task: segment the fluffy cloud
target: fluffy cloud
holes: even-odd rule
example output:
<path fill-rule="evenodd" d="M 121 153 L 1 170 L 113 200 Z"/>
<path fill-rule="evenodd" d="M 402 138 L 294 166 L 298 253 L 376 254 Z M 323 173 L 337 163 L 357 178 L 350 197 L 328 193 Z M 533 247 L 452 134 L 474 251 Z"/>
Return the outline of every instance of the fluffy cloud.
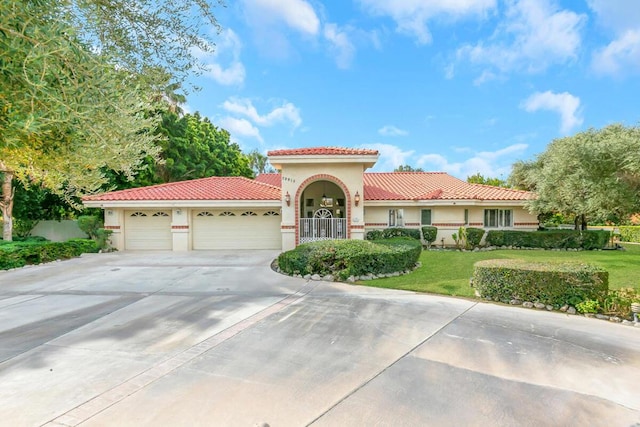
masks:
<path fill-rule="evenodd" d="M 562 10 L 548 0 L 512 0 L 507 2 L 505 18 L 498 26 L 489 42 L 480 42 L 474 45 L 466 45 L 458 50 L 457 57 L 461 60 L 467 60 L 475 64 L 484 65 L 503 73 L 514 71 L 541 72 L 553 64 L 561 64 L 576 58 L 581 44 L 581 33 L 587 18 L 583 15 L 567 10 Z M 476 79 L 477 85 L 487 80 L 486 76 L 492 76 L 485 71 L 482 78 Z"/>
<path fill-rule="evenodd" d="M 416 166 L 410 162 L 414 158 L 415 151 L 412 150 L 408 151 L 403 151 L 400 147 L 389 144 L 375 143 L 360 147 L 362 148 L 378 150 L 380 154 L 379 159 L 374 168 L 374 170 L 381 171 L 391 171 L 401 165 L 407 165 Z"/>
<path fill-rule="evenodd" d="M 247 117 L 254 123 L 261 126 L 272 126 L 278 123 L 289 123 L 294 129 L 300 126 L 302 122 L 299 110 L 293 103 L 285 102 L 264 115 L 260 115 L 250 99 L 242 98 L 231 98 L 224 102 L 222 106 L 226 111 Z"/>
<path fill-rule="evenodd" d="M 535 112 L 541 110 L 548 110 L 559 114 L 561 119 L 561 132 L 565 134 L 569 133 L 573 128 L 582 124 L 583 120 L 579 115 L 580 99 L 577 97 L 567 92 L 560 93 L 556 93 L 549 91 L 544 92 L 537 92 L 533 94 L 521 104 L 521 108 L 528 112 Z"/>
<path fill-rule="evenodd" d="M 213 52 L 205 52 L 199 49 L 193 52 L 204 64 L 205 71 L 205 75 L 211 78 L 220 84 L 229 86 L 242 84 L 246 76 L 246 71 L 244 66 L 240 60 L 240 55 L 242 48 L 242 44 L 240 40 L 233 30 L 227 29 L 220 34 L 220 40 L 217 44 Z"/>
<path fill-rule="evenodd" d="M 324 27 L 323 34 L 326 40 L 330 42 L 331 50 L 334 54 L 337 66 L 340 68 L 345 69 L 349 67 L 355 53 L 355 48 L 348 35 L 346 30 L 333 23 L 327 23 Z"/>
<path fill-rule="evenodd" d="M 640 8 L 635 0 L 587 0 L 588 5 L 595 13 L 597 17 L 597 21 L 603 26 L 612 30 L 618 33 L 622 33 L 629 29 L 639 28 L 640 22 Z"/>
<path fill-rule="evenodd" d="M 259 22 L 266 23 L 273 23 L 280 22 L 285 24 L 291 28 L 305 34 L 315 35 L 319 32 L 320 26 L 320 21 L 314 9 L 309 2 L 302 0 L 245 0 L 245 9 L 250 12 L 251 16 L 256 18 Z"/>
<path fill-rule="evenodd" d="M 636 30 L 628 30 L 618 38 L 613 41 L 605 47 L 594 52 L 592 65 L 595 71 L 601 74 L 606 74 L 619 75 L 632 72 L 640 72 L 640 28 Z"/>
<path fill-rule="evenodd" d="M 404 136 L 408 135 L 408 131 L 400 129 L 395 126 L 391 125 L 386 125 L 379 129 L 378 132 L 380 135 L 392 137 Z"/>
<path fill-rule="evenodd" d="M 420 0 L 359 0 L 366 10 L 375 15 L 390 16 L 396 23 L 399 32 L 415 37 L 420 44 L 427 44 L 433 40 L 428 26 L 428 21 L 434 18 L 441 17 L 453 19 L 475 15 L 483 15 L 496 7 L 496 0 L 432 0 L 428 1 Z"/>
<path fill-rule="evenodd" d="M 263 143 L 263 139 L 258 128 L 253 125 L 252 123 L 245 119 L 227 116 L 220 120 L 220 126 L 228 131 L 234 139 L 238 139 L 238 137 L 249 137 L 254 138 Z"/>

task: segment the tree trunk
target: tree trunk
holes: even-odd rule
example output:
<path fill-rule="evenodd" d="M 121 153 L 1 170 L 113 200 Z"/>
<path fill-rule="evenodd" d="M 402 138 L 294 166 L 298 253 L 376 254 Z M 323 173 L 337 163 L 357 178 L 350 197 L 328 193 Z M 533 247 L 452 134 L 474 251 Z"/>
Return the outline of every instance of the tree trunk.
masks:
<path fill-rule="evenodd" d="M 13 228 L 12 219 L 12 215 L 14 192 L 12 183 L 13 179 L 13 172 L 6 169 L 4 163 L 0 161 L 0 171 L 3 175 L 1 200 L 0 205 L 3 221 L 3 240 L 8 241 L 12 241 L 12 232 Z"/>
<path fill-rule="evenodd" d="M 587 230 L 587 223 L 585 214 L 582 214 L 581 217 L 581 230 Z"/>
<path fill-rule="evenodd" d="M 574 229 L 575 231 L 579 231 L 580 230 L 579 221 L 579 215 L 576 214 L 574 220 Z"/>

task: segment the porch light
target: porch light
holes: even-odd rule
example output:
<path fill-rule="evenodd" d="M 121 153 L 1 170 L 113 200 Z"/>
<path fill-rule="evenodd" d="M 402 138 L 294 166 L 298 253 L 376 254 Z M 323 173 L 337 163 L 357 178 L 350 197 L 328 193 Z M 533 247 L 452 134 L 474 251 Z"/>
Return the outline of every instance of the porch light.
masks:
<path fill-rule="evenodd" d="M 358 190 L 355 194 L 354 198 L 355 206 L 358 206 L 360 201 L 360 196 Z"/>
<path fill-rule="evenodd" d="M 291 197 L 288 191 L 285 196 L 285 201 L 288 207 L 289 206 L 290 206 L 291 201 Z"/>

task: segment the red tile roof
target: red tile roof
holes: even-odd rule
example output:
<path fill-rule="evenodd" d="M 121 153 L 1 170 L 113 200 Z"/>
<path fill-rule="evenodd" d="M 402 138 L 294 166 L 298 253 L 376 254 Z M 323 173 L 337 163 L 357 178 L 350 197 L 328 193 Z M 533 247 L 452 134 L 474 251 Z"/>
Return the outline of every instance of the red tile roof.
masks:
<path fill-rule="evenodd" d="M 342 155 L 377 155 L 379 154 L 377 150 L 367 149 L 354 149 L 339 147 L 312 147 L 308 148 L 288 149 L 274 150 L 270 151 L 266 154 L 270 157 L 283 156 L 294 156 L 317 155 L 325 155 L 329 156 Z"/>
<path fill-rule="evenodd" d="M 279 200 L 281 196 L 281 189 L 276 186 L 242 177 L 211 177 L 199 179 L 162 184 L 153 186 L 116 191 L 95 195 L 85 196 L 82 201 L 115 201 L 172 200 Z"/>
<path fill-rule="evenodd" d="M 393 172 L 389 173 L 364 173 L 364 200 L 429 200 L 433 199 L 448 200 L 527 200 L 533 197 L 532 193 L 518 190 L 468 183 L 443 172 Z"/>
<path fill-rule="evenodd" d="M 380 201 L 391 200 L 397 201 L 410 200 L 507 200 L 521 201 L 531 199 L 534 195 L 530 192 L 477 184 L 471 184 L 442 172 L 393 172 L 389 173 L 364 173 L 364 192 L 363 199 Z M 239 177 L 212 177 L 111 192 L 83 197 L 83 201 L 133 201 L 164 200 L 281 200 L 281 173 L 260 174 L 255 180 Z"/>

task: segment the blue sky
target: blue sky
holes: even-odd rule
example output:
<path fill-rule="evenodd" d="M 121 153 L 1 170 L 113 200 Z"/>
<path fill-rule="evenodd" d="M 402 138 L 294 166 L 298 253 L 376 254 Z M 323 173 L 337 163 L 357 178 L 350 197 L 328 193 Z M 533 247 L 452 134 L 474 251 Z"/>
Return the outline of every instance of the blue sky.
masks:
<path fill-rule="evenodd" d="M 244 151 L 319 146 L 376 148 L 382 153 L 374 171 L 389 171 L 401 164 L 450 173 L 463 179 L 479 171 L 486 176 L 507 178 L 513 161 L 531 159 L 553 139 L 616 122 L 632 125 L 640 124 L 640 0 L 226 0 L 227 6 L 214 9 L 224 31 L 214 36 L 217 48 L 213 54 L 198 53 L 208 70 L 193 81 L 203 89 L 189 95 L 186 110 L 207 116 L 218 126 L 228 130 Z"/>

